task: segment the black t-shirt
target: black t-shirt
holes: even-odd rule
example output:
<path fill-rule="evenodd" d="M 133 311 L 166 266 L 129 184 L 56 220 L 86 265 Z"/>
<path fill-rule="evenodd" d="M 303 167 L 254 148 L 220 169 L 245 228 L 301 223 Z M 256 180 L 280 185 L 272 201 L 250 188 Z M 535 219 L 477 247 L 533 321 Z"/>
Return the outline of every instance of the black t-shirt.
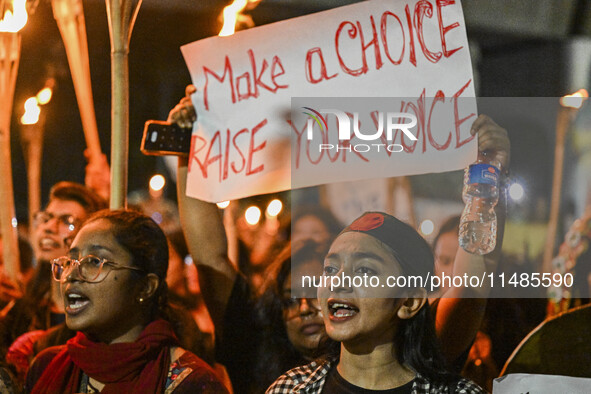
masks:
<path fill-rule="evenodd" d="M 396 388 L 384 390 L 372 390 L 359 387 L 347 382 L 338 372 L 336 366 L 329 371 L 322 393 L 325 394 L 411 394 L 414 380 Z"/>
<path fill-rule="evenodd" d="M 252 391 L 254 368 L 256 361 L 256 350 L 260 340 L 257 330 L 256 317 L 253 300 L 249 285 L 245 278 L 239 274 L 236 278 L 232 292 L 228 301 L 224 317 L 223 332 L 216 331 L 216 360 L 225 366 L 233 386 L 234 392 L 238 394 L 248 393 Z"/>

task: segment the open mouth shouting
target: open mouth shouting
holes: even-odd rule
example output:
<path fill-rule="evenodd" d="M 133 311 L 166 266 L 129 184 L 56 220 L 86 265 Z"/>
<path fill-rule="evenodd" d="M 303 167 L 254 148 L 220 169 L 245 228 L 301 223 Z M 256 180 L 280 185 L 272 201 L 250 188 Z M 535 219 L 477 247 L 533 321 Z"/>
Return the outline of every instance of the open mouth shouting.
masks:
<path fill-rule="evenodd" d="M 82 312 L 87 308 L 90 303 L 90 301 L 84 294 L 77 290 L 67 290 L 65 294 L 65 310 L 68 315 L 74 316 Z"/>
<path fill-rule="evenodd" d="M 340 322 L 349 320 L 355 317 L 359 312 L 358 307 L 348 301 L 332 299 L 329 299 L 328 302 L 329 320 L 336 322 Z"/>
<path fill-rule="evenodd" d="M 63 246 L 59 242 L 52 238 L 48 237 L 44 237 L 39 240 L 39 247 L 41 250 L 48 251 L 62 247 Z"/>

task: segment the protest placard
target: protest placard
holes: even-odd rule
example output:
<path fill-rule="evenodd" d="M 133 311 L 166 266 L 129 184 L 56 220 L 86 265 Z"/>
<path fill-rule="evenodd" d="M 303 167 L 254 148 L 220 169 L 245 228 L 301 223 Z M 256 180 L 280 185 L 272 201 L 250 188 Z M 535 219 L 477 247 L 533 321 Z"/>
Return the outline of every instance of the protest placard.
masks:
<path fill-rule="evenodd" d="M 493 394 L 522 394 L 526 393 L 535 394 L 553 394 L 557 393 L 584 394 L 588 393 L 591 386 L 591 379 L 565 376 L 534 374 L 509 374 L 494 380 L 493 387 Z"/>
<path fill-rule="evenodd" d="M 210 201 L 218 201 L 326 183 L 376 177 L 394 176 L 459 169 L 475 160 L 477 143 L 469 134 L 470 125 L 476 114 L 475 104 L 459 110 L 456 99 L 474 97 L 474 87 L 465 27 L 461 5 L 454 0 L 402 0 L 396 1 L 374 0 L 242 31 L 228 37 L 212 37 L 183 46 L 182 50 L 197 92 L 192 98 L 198 114 L 198 120 L 194 126 L 189 164 L 187 195 Z M 338 160 L 339 169 L 326 171 L 332 161 L 312 163 L 320 152 L 313 152 L 303 136 L 306 122 L 297 124 L 290 115 L 292 97 L 399 97 L 397 112 L 414 112 L 417 123 L 413 131 L 415 142 L 399 131 L 393 136 L 404 149 L 399 153 L 386 152 L 366 162 L 362 154 L 349 154 L 350 160 Z M 431 114 L 447 112 L 448 125 L 437 128 L 431 126 Z"/>

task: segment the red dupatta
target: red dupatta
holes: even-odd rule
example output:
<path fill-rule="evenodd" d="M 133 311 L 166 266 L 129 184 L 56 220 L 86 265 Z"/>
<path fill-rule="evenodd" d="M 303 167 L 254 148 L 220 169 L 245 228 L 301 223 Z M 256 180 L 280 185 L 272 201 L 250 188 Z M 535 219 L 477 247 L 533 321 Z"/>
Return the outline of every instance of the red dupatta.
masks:
<path fill-rule="evenodd" d="M 82 373 L 86 373 L 90 377 L 106 385 L 101 393 L 156 393 L 163 392 L 170 364 L 170 347 L 179 344 L 169 322 L 159 319 L 147 325 L 136 341 L 132 343 L 124 343 L 108 344 L 93 342 L 80 332 L 73 338 L 69 340 L 63 350 L 57 354 L 47 367 L 33 388 L 32 393 L 78 393 Z"/>

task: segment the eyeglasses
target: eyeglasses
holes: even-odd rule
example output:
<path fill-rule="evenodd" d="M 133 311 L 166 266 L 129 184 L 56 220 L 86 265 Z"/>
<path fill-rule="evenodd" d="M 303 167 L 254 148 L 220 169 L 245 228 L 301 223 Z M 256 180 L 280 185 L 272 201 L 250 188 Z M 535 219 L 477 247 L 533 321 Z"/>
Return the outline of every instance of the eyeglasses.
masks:
<path fill-rule="evenodd" d="M 305 299 L 309 307 L 313 309 L 320 310 L 319 302 L 317 298 L 310 298 L 290 297 L 288 298 L 286 297 L 281 299 L 282 306 L 284 310 L 289 311 L 299 309 L 304 301 Z"/>
<path fill-rule="evenodd" d="M 52 261 L 52 272 L 54 280 L 61 281 L 65 279 L 72 271 L 76 267 L 78 271 L 77 272 L 80 278 L 87 282 L 95 283 L 103 281 L 112 270 L 124 269 L 128 269 L 141 272 L 146 272 L 139 268 L 119 265 L 106 259 L 90 255 L 89 255 L 79 260 L 64 256 L 57 258 Z"/>
<path fill-rule="evenodd" d="M 72 215 L 67 214 L 59 215 L 54 215 L 53 213 L 45 211 L 40 211 L 35 214 L 33 218 L 35 225 L 45 224 L 55 218 L 57 220 L 60 227 L 60 231 L 67 232 L 74 232 L 80 225 L 81 221 Z"/>

